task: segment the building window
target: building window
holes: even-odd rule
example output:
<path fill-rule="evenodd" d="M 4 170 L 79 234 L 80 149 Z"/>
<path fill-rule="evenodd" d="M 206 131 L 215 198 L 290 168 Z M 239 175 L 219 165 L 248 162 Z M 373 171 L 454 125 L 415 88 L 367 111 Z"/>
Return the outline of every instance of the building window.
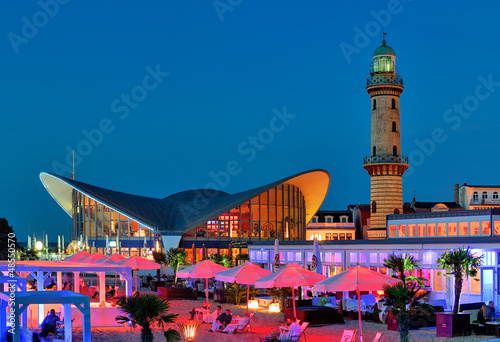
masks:
<path fill-rule="evenodd" d="M 348 216 L 340 216 L 340 222 L 343 223 L 347 223 L 348 221 Z"/>
<path fill-rule="evenodd" d="M 373 110 L 376 110 L 376 99 L 374 99 L 373 102 Z"/>
<path fill-rule="evenodd" d="M 473 195 L 473 199 L 472 197 L 473 201 L 477 201 L 478 199 L 478 192 L 474 192 Z"/>
<path fill-rule="evenodd" d="M 392 123 L 392 130 L 393 132 L 397 132 L 396 126 L 396 122 L 394 120 Z"/>
<path fill-rule="evenodd" d="M 400 212 L 398 208 L 395 208 L 394 210 L 394 214 L 400 214 Z"/>
<path fill-rule="evenodd" d="M 482 195 L 482 199 L 487 199 L 488 198 L 487 193 L 488 192 L 483 192 Z"/>
<path fill-rule="evenodd" d="M 377 147 L 373 146 L 373 151 L 372 155 L 375 156 L 376 156 L 376 148 Z"/>
<path fill-rule="evenodd" d="M 395 99 L 392 99 L 392 109 L 396 109 L 396 103 Z"/>
<path fill-rule="evenodd" d="M 325 222 L 328 223 L 333 223 L 333 216 L 325 216 Z"/>
<path fill-rule="evenodd" d="M 313 234 L 312 233 L 311 240 L 314 240 L 316 238 L 319 242 L 321 239 L 321 234 L 317 233 Z"/>
<path fill-rule="evenodd" d="M 353 240 L 353 236 L 352 233 L 346 233 L 346 239 L 349 240 Z"/>
<path fill-rule="evenodd" d="M 498 192 L 494 192 L 493 195 L 493 199 L 498 199 Z"/>
<path fill-rule="evenodd" d="M 332 240 L 332 234 L 330 233 L 326 233 L 325 235 L 325 239 L 328 240 Z"/>
<path fill-rule="evenodd" d="M 318 223 L 318 216 L 314 216 L 311 220 L 311 223 Z"/>
<path fill-rule="evenodd" d="M 397 146 L 393 146 L 393 156 L 397 156 L 398 155 Z"/>
<path fill-rule="evenodd" d="M 372 213 L 376 213 L 376 201 L 373 201 L 372 204 Z"/>

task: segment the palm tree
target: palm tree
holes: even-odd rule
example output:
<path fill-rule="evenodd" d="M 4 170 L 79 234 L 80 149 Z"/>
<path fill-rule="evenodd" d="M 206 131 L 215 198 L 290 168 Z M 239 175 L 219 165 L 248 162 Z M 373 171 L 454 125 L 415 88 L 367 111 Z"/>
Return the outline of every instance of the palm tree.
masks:
<path fill-rule="evenodd" d="M 409 342 L 410 314 L 420 309 L 425 312 L 429 309 L 429 305 L 419 302 L 427 295 L 427 291 L 419 294 L 420 287 L 415 283 L 410 284 L 404 283 L 398 283 L 392 286 L 388 285 L 384 285 L 383 289 L 386 297 L 386 304 L 391 307 L 391 312 L 396 315 L 398 322 L 398 329 L 400 336 L 400 342 Z"/>
<path fill-rule="evenodd" d="M 464 277 L 468 278 L 470 277 L 474 277 L 478 274 L 482 261 L 483 255 L 477 256 L 470 251 L 470 247 L 466 248 L 462 247 L 455 250 L 451 250 L 442 254 L 439 258 L 438 261 L 439 266 L 447 271 L 446 276 L 454 276 L 454 289 L 455 293 L 453 313 L 457 315 L 460 305 L 460 299 Z"/>
<path fill-rule="evenodd" d="M 173 268 L 175 280 L 175 284 L 177 281 L 177 273 L 181 265 L 188 265 L 190 264 L 186 261 L 187 256 L 187 252 L 184 249 L 180 248 L 170 248 L 166 253 L 166 263 Z"/>
<path fill-rule="evenodd" d="M 137 324 L 142 327 L 141 334 L 141 342 L 153 342 L 153 336 L 151 326 L 158 324 L 162 329 L 165 324 L 174 323 L 178 315 L 176 314 L 167 314 L 170 304 L 167 300 L 156 295 L 148 294 L 143 294 L 136 292 L 132 297 L 121 297 L 116 304 L 123 310 L 126 315 L 124 316 L 118 316 L 114 319 L 121 324 L 130 322 L 134 325 Z M 180 341 L 181 337 L 179 332 L 170 328 L 164 332 L 167 342 L 173 342 Z"/>
<path fill-rule="evenodd" d="M 210 259 L 214 262 L 227 268 L 231 268 L 232 266 L 232 262 L 231 258 L 227 255 L 216 254 L 212 254 L 211 256 L 210 254 Z"/>
<path fill-rule="evenodd" d="M 155 262 L 163 266 L 164 265 L 167 263 L 167 258 L 165 253 L 157 251 L 153 251 L 153 254 L 152 254 L 154 262 Z M 157 281 L 159 281 L 161 277 L 161 270 L 159 269 L 157 269 Z"/>
<path fill-rule="evenodd" d="M 391 307 L 391 312 L 397 317 L 398 325 L 398 330 L 400 334 L 400 341 L 405 342 L 409 342 L 410 314 L 419 309 L 425 312 L 429 310 L 429 305 L 419 302 L 427 295 L 426 291 L 419 293 L 425 279 L 416 277 L 410 273 L 419 267 L 419 261 L 412 256 L 408 255 L 404 257 L 391 254 L 384 262 L 384 266 L 390 269 L 396 274 L 396 278 L 400 279 L 402 283 L 398 283 L 392 286 L 386 285 L 383 287 L 387 300 L 387 305 Z"/>

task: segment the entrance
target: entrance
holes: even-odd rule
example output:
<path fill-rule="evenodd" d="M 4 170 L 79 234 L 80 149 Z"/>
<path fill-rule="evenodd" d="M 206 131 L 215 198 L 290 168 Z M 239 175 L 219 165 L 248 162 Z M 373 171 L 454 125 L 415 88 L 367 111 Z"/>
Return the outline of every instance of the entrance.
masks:
<path fill-rule="evenodd" d="M 483 302 L 487 303 L 490 301 L 495 301 L 495 294 L 494 269 L 490 267 L 482 267 L 481 270 L 481 297 Z"/>

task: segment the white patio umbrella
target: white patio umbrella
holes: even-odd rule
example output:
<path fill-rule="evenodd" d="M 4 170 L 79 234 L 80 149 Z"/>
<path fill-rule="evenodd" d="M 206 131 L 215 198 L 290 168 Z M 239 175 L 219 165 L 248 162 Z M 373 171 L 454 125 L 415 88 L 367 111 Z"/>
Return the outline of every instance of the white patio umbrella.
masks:
<path fill-rule="evenodd" d="M 322 280 L 326 279 L 326 277 L 320 274 L 305 269 L 295 263 L 290 263 L 284 268 L 275 273 L 270 274 L 255 282 L 255 287 L 261 288 L 284 287 L 292 287 L 293 308 L 294 316 L 296 316 L 296 311 L 294 287 L 297 286 L 310 286 Z"/>
<path fill-rule="evenodd" d="M 120 254 L 116 253 L 103 259 L 98 260 L 94 263 L 99 264 L 116 264 L 121 261 L 126 259 L 125 257 Z M 115 272 L 115 289 L 117 285 L 117 272 Z"/>
<path fill-rule="evenodd" d="M 312 263 L 311 270 L 317 272 L 318 274 L 322 274 L 322 270 L 321 255 L 319 245 L 317 238 L 314 239 L 313 250 Z"/>
<path fill-rule="evenodd" d="M 245 262 L 245 263 L 236 267 L 223 271 L 217 272 L 215 279 L 221 281 L 227 282 L 247 285 L 247 311 L 248 313 L 249 291 L 249 286 L 254 285 L 256 281 L 272 273 L 250 262 Z"/>
<path fill-rule="evenodd" d="M 211 260 L 206 260 L 189 267 L 185 268 L 177 273 L 177 278 L 199 278 L 206 279 L 206 300 L 208 305 L 209 300 L 208 291 L 208 279 L 215 277 L 218 272 L 228 270 L 227 268 L 214 262 Z"/>
<path fill-rule="evenodd" d="M 161 268 L 161 265 L 157 263 L 147 259 L 146 259 L 136 255 L 121 261 L 120 261 L 115 264 L 119 265 L 131 267 L 131 268 L 136 270 L 135 275 L 135 282 L 136 292 L 137 290 L 137 271 L 140 269 L 144 269 L 148 270 L 153 269 L 157 269 Z"/>
<path fill-rule="evenodd" d="M 280 266 L 280 261 L 279 246 L 279 242 L 278 238 L 275 239 L 274 250 L 274 255 L 273 268 L 273 272 L 277 272 L 279 270 Z"/>
<path fill-rule="evenodd" d="M 358 300 L 358 316 L 359 320 L 360 342 L 363 342 L 362 335 L 361 313 L 360 296 L 360 291 L 372 291 L 381 290 L 384 285 L 392 285 L 401 282 L 400 280 L 371 270 L 358 264 L 357 266 L 349 269 L 341 273 L 319 282 L 314 285 L 314 290 L 320 292 L 324 292 L 328 291 L 332 292 L 341 291 L 356 291 Z"/>

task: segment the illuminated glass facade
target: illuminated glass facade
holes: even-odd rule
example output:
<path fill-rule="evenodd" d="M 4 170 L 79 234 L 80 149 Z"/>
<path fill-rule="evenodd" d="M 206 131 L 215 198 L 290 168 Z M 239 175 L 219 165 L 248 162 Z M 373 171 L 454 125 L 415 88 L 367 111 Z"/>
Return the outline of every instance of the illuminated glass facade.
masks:
<path fill-rule="evenodd" d="M 109 247 L 116 252 L 116 238 L 121 246 L 120 251 L 121 253 L 133 255 L 143 255 L 144 241 L 149 249 L 155 246 L 153 241 L 154 235 L 151 229 L 128 217 L 110 208 L 78 191 L 74 191 L 73 197 L 74 201 L 73 210 L 73 236 L 76 241 L 81 236 L 88 239 L 90 248 L 94 248 L 93 251 L 103 253 L 103 248 L 106 248 L 105 243 L 106 236 L 108 236 Z"/>
<path fill-rule="evenodd" d="M 281 240 L 304 240 L 306 223 L 304 198 L 299 188 L 291 184 L 282 184 L 266 191 L 261 194 L 222 214 L 191 230 L 185 234 L 185 240 L 206 241 L 228 241 L 273 240 L 277 238 Z"/>

